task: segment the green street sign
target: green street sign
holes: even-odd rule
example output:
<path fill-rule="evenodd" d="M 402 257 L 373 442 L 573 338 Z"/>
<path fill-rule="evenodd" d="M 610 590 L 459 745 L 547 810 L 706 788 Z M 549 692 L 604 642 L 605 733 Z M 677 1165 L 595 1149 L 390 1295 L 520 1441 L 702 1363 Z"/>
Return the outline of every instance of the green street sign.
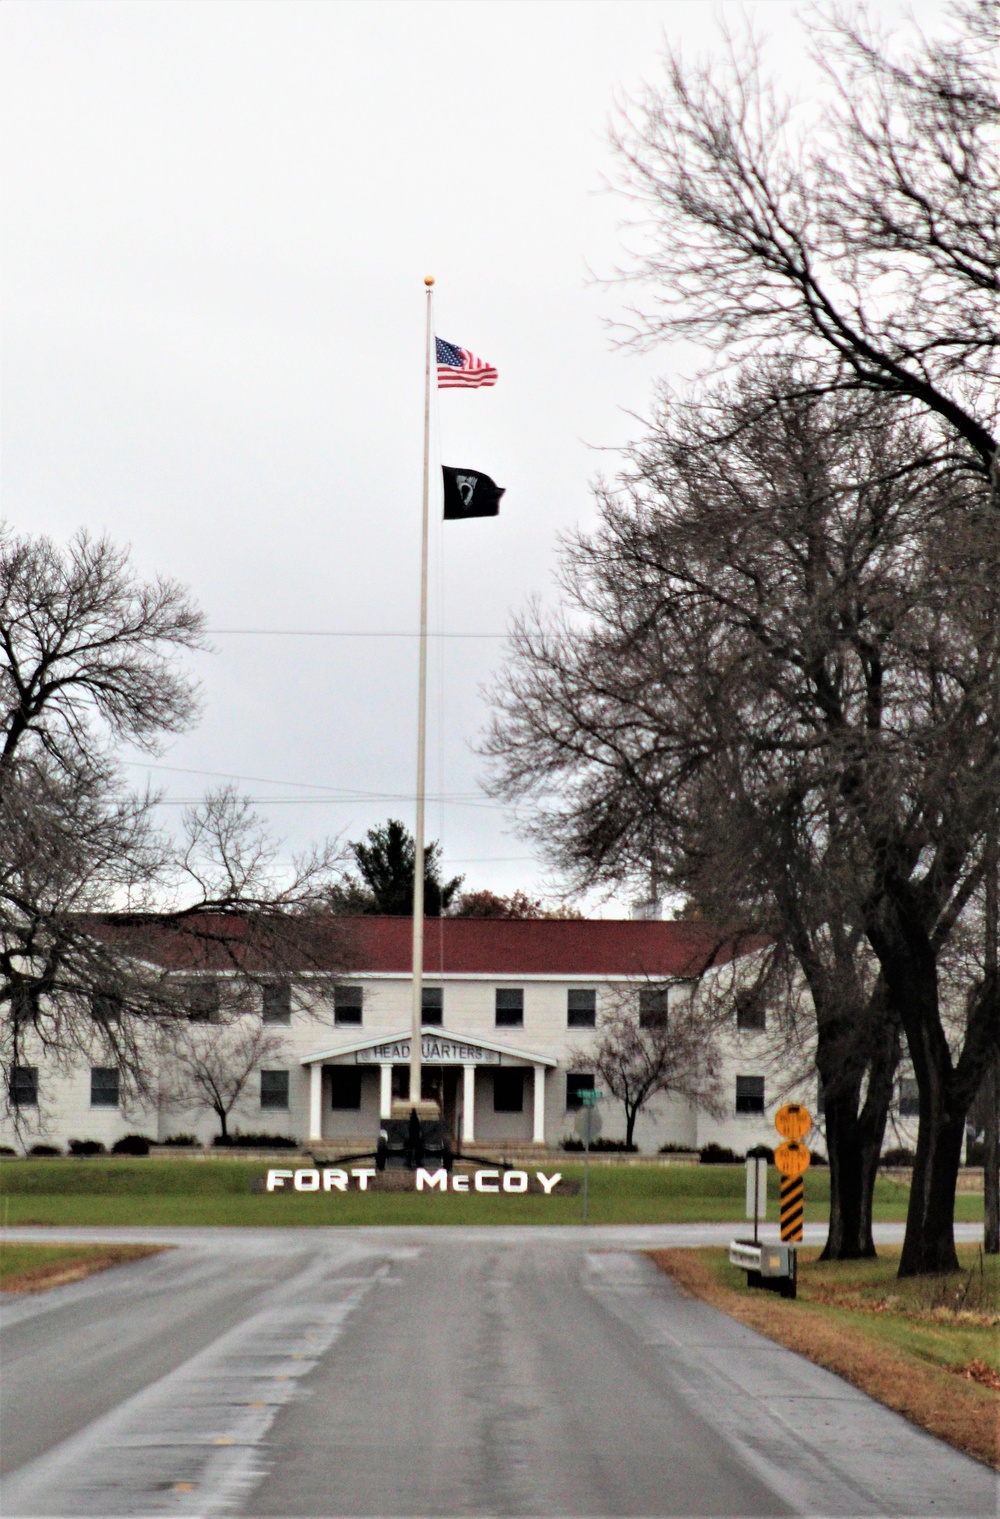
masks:
<path fill-rule="evenodd" d="M 599 1089 L 593 1088 L 591 1089 L 582 1089 L 579 1094 L 582 1107 L 594 1107 L 601 1099 L 604 1093 Z"/>

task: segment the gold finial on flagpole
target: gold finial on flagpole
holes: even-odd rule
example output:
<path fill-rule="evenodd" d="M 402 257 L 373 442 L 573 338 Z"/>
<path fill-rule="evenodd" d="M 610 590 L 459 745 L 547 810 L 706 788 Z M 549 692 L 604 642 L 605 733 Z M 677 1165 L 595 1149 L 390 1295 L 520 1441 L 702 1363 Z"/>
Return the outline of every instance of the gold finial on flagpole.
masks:
<path fill-rule="evenodd" d="M 427 275 L 424 279 L 425 286 L 430 287 L 434 285 L 435 281 L 434 276 Z"/>

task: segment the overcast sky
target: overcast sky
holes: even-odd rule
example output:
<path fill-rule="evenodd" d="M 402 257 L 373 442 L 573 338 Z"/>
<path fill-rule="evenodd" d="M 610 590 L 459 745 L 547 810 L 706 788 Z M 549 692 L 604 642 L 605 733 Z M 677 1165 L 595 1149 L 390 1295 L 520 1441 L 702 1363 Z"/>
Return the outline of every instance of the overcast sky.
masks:
<path fill-rule="evenodd" d="M 81 524 L 132 545 L 137 567 L 184 580 L 209 617 L 215 652 L 195 659 L 205 707 L 199 728 L 170 744 L 149 774 L 176 806 L 223 778 L 238 778 L 292 849 L 327 834 L 356 838 L 391 814 L 413 822 L 421 462 L 423 275 L 436 275 L 436 331 L 498 366 L 495 389 L 439 395 L 443 462 L 486 470 L 507 490 L 499 519 L 432 525 L 431 628 L 457 635 L 431 645 L 427 835 L 442 838 L 447 866 L 474 886 L 544 892 L 552 886 L 504 810 L 485 799 L 474 744 L 487 716 L 480 689 L 500 661 L 508 618 L 534 593 L 550 599 L 558 535 L 593 518 L 589 484 L 637 427 L 655 375 L 681 379 L 693 356 L 666 349 L 643 358 L 616 350 L 606 329 L 615 298 L 587 275 L 612 269 L 624 207 L 601 188 L 612 167 L 606 132 L 615 97 L 657 76 L 664 38 L 693 55 L 718 47 L 718 17 L 737 26 L 745 13 L 769 37 L 772 67 L 790 91 L 814 89 L 798 7 L 782 0 L 714 7 L 700 0 L 364 0 L 150 0 L 103 3 L 6 0 L 0 9 L 4 144 L 3 514 L 14 527 L 65 539 Z M 351 636 L 307 637 L 222 630 L 310 630 Z M 913 9 L 932 28 L 945 6 L 925 0 Z M 905 14 L 895 0 L 872 7 L 889 21 Z"/>

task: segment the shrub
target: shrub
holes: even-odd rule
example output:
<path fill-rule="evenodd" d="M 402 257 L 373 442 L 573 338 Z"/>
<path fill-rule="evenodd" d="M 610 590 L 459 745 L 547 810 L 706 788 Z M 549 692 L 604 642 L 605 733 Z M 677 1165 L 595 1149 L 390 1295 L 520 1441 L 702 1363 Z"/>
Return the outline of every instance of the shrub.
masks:
<path fill-rule="evenodd" d="M 192 1134 L 179 1133 L 168 1137 L 160 1142 L 165 1146 L 172 1146 L 190 1148 L 195 1148 L 200 1146 L 200 1142 L 196 1136 Z"/>
<path fill-rule="evenodd" d="M 667 1143 L 659 1147 L 658 1153 L 666 1155 L 670 1154 L 687 1155 L 693 1155 L 699 1153 L 695 1147 L 671 1143 Z"/>
<path fill-rule="evenodd" d="M 702 1164 L 735 1164 L 743 1162 L 745 1158 L 743 1154 L 738 1154 L 728 1147 L 721 1146 L 713 1142 L 700 1149 L 700 1159 Z"/>
<path fill-rule="evenodd" d="M 300 1149 L 300 1141 L 293 1137 L 282 1135 L 272 1135 L 264 1133 L 234 1133 L 224 1138 L 221 1134 L 213 1139 L 213 1147 L 257 1148 L 262 1149 Z"/>
<path fill-rule="evenodd" d="M 69 1153 L 75 1157 L 87 1157 L 106 1154 L 106 1149 L 103 1143 L 95 1140 L 87 1139 L 83 1140 L 71 1139 L 68 1144 Z"/>
<path fill-rule="evenodd" d="M 0 1157 L 14 1157 L 17 1155 L 17 1151 L 12 1147 L 5 1145 L 0 1145 Z"/>
<path fill-rule="evenodd" d="M 745 1159 L 755 1156 L 762 1158 L 769 1164 L 774 1164 L 774 1151 L 771 1147 L 764 1145 L 757 1145 L 748 1150 Z M 742 1157 L 735 1157 L 739 1159 Z"/>
<path fill-rule="evenodd" d="M 27 1153 L 30 1157 L 37 1158 L 45 1158 L 61 1156 L 63 1151 L 58 1147 L 43 1143 L 39 1143 L 31 1146 Z"/>
<path fill-rule="evenodd" d="M 897 1147 L 884 1152 L 880 1158 L 880 1167 L 910 1167 L 914 1164 L 915 1155 L 913 1151 L 905 1147 Z"/>
<path fill-rule="evenodd" d="M 112 1147 L 112 1155 L 148 1156 L 150 1148 L 150 1141 L 144 1136 L 136 1134 L 129 1134 L 116 1141 Z"/>
<path fill-rule="evenodd" d="M 598 1138 L 591 1143 L 590 1148 L 591 1152 L 619 1153 L 624 1152 L 636 1153 L 638 1149 L 636 1144 L 609 1138 Z M 570 1136 L 560 1140 L 560 1146 L 564 1151 L 573 1152 L 582 1152 L 584 1148 L 584 1143 L 582 1139 Z"/>

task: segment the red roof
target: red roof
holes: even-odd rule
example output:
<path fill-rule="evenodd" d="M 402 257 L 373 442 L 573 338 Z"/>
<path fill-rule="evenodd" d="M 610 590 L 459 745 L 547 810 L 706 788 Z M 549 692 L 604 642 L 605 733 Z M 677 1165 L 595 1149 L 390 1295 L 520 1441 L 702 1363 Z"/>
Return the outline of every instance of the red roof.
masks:
<path fill-rule="evenodd" d="M 424 971 L 429 974 L 475 974 L 507 979 L 543 975 L 575 979 L 609 976 L 697 977 L 710 965 L 722 963 L 759 945 L 760 939 L 739 942 L 704 923 L 687 921 L 447 919 L 427 919 L 424 932 Z M 299 920 L 277 955 L 283 970 L 408 974 L 412 964 L 412 923 L 406 917 L 364 917 Z M 175 969 L 227 969 L 239 963 L 256 972 L 267 972 L 269 959 L 264 936 L 237 918 L 206 917 L 175 926 L 152 920 L 111 929 L 114 936 L 128 939 L 143 956 Z"/>
<path fill-rule="evenodd" d="M 424 921 L 424 969 L 426 973 L 479 974 L 515 979 L 520 976 L 545 975 L 567 977 L 634 975 L 689 977 L 700 975 L 721 949 L 719 934 L 702 923 L 618 920 L 523 920 L 442 918 Z M 372 972 L 409 972 L 412 964 L 412 926 L 405 918 L 372 917 L 355 920 L 357 969 Z"/>

